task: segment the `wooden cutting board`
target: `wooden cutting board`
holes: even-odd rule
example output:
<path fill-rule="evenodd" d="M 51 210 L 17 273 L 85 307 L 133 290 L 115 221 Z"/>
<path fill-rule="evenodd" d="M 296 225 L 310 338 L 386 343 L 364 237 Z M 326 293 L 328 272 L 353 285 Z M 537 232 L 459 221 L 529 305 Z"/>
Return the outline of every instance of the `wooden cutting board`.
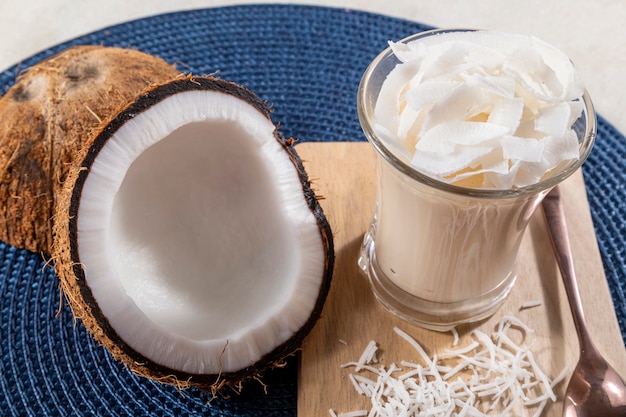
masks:
<path fill-rule="evenodd" d="M 338 413 L 368 408 L 368 399 L 357 394 L 348 378 L 353 369 L 340 369 L 341 364 L 357 360 L 370 340 L 375 340 L 380 345 L 379 358 L 381 365 L 408 360 L 419 361 L 415 351 L 392 331 L 394 326 L 401 328 L 420 342 L 431 356 L 450 347 L 454 339 L 450 332 L 440 333 L 419 328 L 397 318 L 382 308 L 371 293 L 367 280 L 357 267 L 357 260 L 363 234 L 370 224 L 375 202 L 375 155 L 369 143 L 340 143 L 302 143 L 296 148 L 302 159 L 333 230 L 336 260 L 332 287 L 320 319 L 303 345 L 298 380 L 298 415 L 302 417 L 329 416 L 329 408 Z M 539 364 L 549 376 L 554 377 L 566 366 L 574 367 L 578 358 L 578 345 L 568 303 L 546 231 L 543 216 L 539 208 L 528 228 L 519 254 L 518 280 L 507 302 L 493 317 L 479 324 L 459 326 L 459 347 L 466 345 L 471 339 L 470 333 L 475 327 L 491 334 L 504 314 L 512 314 L 536 330 L 532 338 L 533 351 Z M 581 292 L 591 332 L 599 348 L 622 374 L 626 376 L 626 354 L 603 270 L 588 206 L 582 174 L 578 172 L 561 186 Z M 561 401 L 544 409 L 544 416 L 561 416 Z M 543 305 L 528 309 L 519 309 L 526 301 L 541 301 Z M 559 384 L 555 391 L 562 398 L 566 382 Z"/>

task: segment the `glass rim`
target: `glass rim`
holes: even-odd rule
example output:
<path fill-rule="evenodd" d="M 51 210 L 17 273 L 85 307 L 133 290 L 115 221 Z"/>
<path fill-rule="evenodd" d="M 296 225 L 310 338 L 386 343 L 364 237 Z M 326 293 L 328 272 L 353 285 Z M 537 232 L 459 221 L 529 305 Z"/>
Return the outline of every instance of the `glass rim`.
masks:
<path fill-rule="evenodd" d="M 421 172 L 404 161 L 394 153 L 376 133 L 373 124 L 373 106 L 366 106 L 367 98 L 371 90 L 372 75 L 383 61 L 391 58 L 396 59 L 389 45 L 373 59 L 366 69 L 359 83 L 357 94 L 357 112 L 361 127 L 367 139 L 373 146 L 379 155 L 398 170 L 410 178 L 421 183 L 450 193 L 480 198 L 511 198 L 533 194 L 552 188 L 565 180 L 581 167 L 591 152 L 597 133 L 597 118 L 593 104 L 587 90 L 583 90 L 583 95 L 576 100 L 582 100 L 583 112 L 577 121 L 583 118 L 584 122 L 584 136 L 581 141 L 579 134 L 579 159 L 572 160 L 556 174 L 550 176 L 536 183 L 521 187 L 507 189 L 489 188 L 472 188 L 455 185 L 435 178 Z M 478 31 L 474 29 L 469 29 L 454 28 L 450 29 L 436 29 L 424 31 L 406 37 L 397 42 L 403 43 L 433 35 L 450 32 L 467 32 Z"/>

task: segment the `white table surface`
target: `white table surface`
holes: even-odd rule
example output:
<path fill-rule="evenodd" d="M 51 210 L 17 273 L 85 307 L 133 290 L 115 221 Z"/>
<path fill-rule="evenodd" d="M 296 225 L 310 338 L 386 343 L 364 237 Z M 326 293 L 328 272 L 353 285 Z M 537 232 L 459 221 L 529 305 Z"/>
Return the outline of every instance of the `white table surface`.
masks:
<path fill-rule="evenodd" d="M 293 0 L 286 3 L 301 4 L 314 4 L 363 10 L 404 18 L 439 27 L 466 27 L 498 30 L 535 35 L 558 46 L 570 56 L 581 74 L 599 113 L 622 132 L 626 132 L 626 117 L 622 116 L 626 108 L 626 1 L 622 0 L 306 0 Z M 266 0 L 229 1 L 217 0 L 0 0 L 0 71 L 38 52 L 59 43 L 113 24 L 170 11 L 237 4 L 272 3 Z"/>

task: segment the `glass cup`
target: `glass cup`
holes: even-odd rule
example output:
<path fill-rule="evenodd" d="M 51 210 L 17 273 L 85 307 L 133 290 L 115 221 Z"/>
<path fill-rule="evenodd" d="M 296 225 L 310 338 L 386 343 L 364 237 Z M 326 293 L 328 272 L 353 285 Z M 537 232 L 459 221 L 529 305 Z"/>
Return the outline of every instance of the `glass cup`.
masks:
<path fill-rule="evenodd" d="M 374 217 L 370 228 L 365 234 L 358 263 L 367 276 L 375 296 L 386 309 L 406 320 L 423 327 L 446 332 L 460 323 L 479 321 L 491 315 L 504 303 L 516 280 L 516 260 L 522 238 L 533 213 L 550 190 L 580 168 L 591 150 L 596 135 L 596 118 L 592 103 L 586 91 L 582 97 L 583 111 L 573 127 L 579 138 L 580 157 L 562 166 L 549 177 L 533 185 L 509 189 L 478 189 L 455 186 L 428 176 L 416 170 L 374 131 L 374 108 L 382 85 L 388 73 L 400 62 L 388 47 L 373 60 L 362 77 L 357 98 L 358 114 L 363 131 L 377 153 L 377 192 Z M 429 31 L 410 36 L 401 42 L 407 42 L 455 29 Z"/>

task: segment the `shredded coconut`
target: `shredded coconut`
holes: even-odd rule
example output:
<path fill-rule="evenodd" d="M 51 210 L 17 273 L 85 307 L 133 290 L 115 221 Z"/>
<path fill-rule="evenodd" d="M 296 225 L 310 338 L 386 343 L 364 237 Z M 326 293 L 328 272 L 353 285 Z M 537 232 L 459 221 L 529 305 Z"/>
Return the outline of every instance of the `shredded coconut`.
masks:
<path fill-rule="evenodd" d="M 358 361 L 346 363 L 342 368 L 353 367 L 355 372 L 349 375 L 356 392 L 371 399 L 371 410 L 359 410 L 337 414 L 333 410 L 329 410 L 331 417 L 365 416 L 370 417 L 415 417 L 419 416 L 442 417 L 518 416 L 527 417 L 539 417 L 548 403 L 557 401 L 553 388 L 567 377 L 568 368 L 563 369 L 553 380 L 539 367 L 530 348 L 525 343 L 517 343 L 513 340 L 521 336 L 524 340 L 535 331 L 515 317 L 509 315 L 503 317 L 492 335 L 476 330 L 472 332 L 472 341 L 465 347 L 445 350 L 439 357 L 428 355 L 426 351 L 415 339 L 399 328 L 394 328 L 394 332 L 414 348 L 419 357 L 419 363 L 403 360 L 398 367 L 394 362 L 387 366 L 371 366 L 377 363 L 376 352 L 378 346 L 371 340 Z M 369 372 L 367 376 L 361 375 L 360 371 Z M 518 334 L 511 334 L 515 330 Z"/>
<path fill-rule="evenodd" d="M 452 345 L 453 346 L 457 346 L 459 342 L 459 334 L 455 327 L 454 327 L 450 329 L 450 330 L 454 338 Z"/>
<path fill-rule="evenodd" d="M 342 367 L 347 367 L 351 366 L 355 367 L 355 371 L 357 372 L 365 368 L 369 368 L 366 366 L 373 363 L 377 363 L 376 352 L 378 349 L 376 342 L 374 340 L 370 341 L 357 362 L 350 362 L 342 365 Z"/>
<path fill-rule="evenodd" d="M 359 411 L 355 411 L 346 413 L 341 413 L 335 416 L 336 417 L 363 417 L 368 416 L 368 412 L 365 410 L 357 410 Z"/>
<path fill-rule="evenodd" d="M 528 309 L 540 306 L 543 304 L 541 301 L 527 301 L 520 306 L 520 310 Z"/>

